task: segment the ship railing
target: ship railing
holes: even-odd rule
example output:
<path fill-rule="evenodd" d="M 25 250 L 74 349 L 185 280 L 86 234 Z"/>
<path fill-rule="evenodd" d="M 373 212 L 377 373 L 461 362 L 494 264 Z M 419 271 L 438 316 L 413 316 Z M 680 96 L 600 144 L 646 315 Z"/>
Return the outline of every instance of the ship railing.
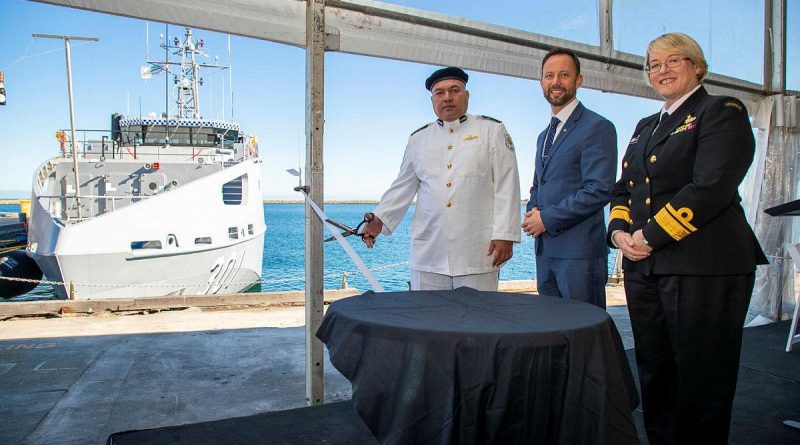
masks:
<path fill-rule="evenodd" d="M 52 217 L 59 219 L 66 224 L 73 224 L 93 219 L 104 214 L 113 212 L 119 208 L 147 199 L 151 198 L 155 195 L 85 195 L 77 196 L 65 194 L 57 195 L 44 195 L 38 196 L 38 200 L 43 207 L 47 209 Z M 78 205 L 81 209 L 81 218 L 78 217 Z"/>
<path fill-rule="evenodd" d="M 258 144 L 255 137 L 242 137 L 235 140 L 206 134 L 196 135 L 192 132 L 184 133 L 149 131 L 143 135 L 125 130 L 118 131 L 110 130 L 76 130 L 76 141 L 77 151 L 80 158 L 123 159 L 137 159 L 140 154 L 153 155 L 161 157 L 186 157 L 186 152 L 176 152 L 175 148 L 190 148 L 193 157 L 218 155 L 226 162 L 237 163 L 249 159 L 258 157 Z M 70 131 L 62 129 L 56 132 L 56 138 L 59 142 L 60 150 L 63 157 L 72 159 L 72 141 Z M 147 151 L 141 154 L 140 150 Z"/>

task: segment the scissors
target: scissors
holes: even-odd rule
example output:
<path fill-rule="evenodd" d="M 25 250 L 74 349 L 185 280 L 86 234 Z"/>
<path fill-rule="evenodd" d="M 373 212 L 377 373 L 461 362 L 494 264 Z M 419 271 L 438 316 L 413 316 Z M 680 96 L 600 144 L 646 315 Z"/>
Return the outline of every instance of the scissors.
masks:
<path fill-rule="evenodd" d="M 338 222 L 331 219 L 327 219 L 326 222 L 344 231 L 340 234 L 344 237 L 353 235 L 361 237 L 363 239 L 368 234 L 361 232 L 360 234 L 359 232 L 363 226 L 371 221 L 374 217 L 374 213 L 367 213 L 362 221 L 354 228 L 352 228 L 344 224 Z M 325 239 L 324 242 L 328 242 L 334 240 L 336 236 L 332 236 Z"/>

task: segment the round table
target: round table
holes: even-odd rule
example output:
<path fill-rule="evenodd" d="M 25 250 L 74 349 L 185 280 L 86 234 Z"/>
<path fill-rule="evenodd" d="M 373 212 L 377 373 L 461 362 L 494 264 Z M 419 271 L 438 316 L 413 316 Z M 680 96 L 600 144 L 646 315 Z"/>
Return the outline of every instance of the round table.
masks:
<path fill-rule="evenodd" d="M 380 443 L 479 443 L 638 444 L 631 412 L 638 404 L 638 397 L 620 337 L 607 312 L 585 303 L 549 297 L 481 291 L 461 287 L 452 291 L 428 291 L 364 294 L 331 303 L 317 336 L 327 345 L 333 365 L 352 383 L 354 407 Z"/>

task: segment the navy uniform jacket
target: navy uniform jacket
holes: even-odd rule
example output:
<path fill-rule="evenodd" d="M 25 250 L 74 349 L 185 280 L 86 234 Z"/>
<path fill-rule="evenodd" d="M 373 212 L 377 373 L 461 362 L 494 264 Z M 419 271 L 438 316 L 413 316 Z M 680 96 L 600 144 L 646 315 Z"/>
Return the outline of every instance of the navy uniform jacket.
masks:
<path fill-rule="evenodd" d="M 615 127 L 611 122 L 579 103 L 568 119 L 554 142 L 547 159 L 541 159 L 547 128 L 538 136 L 534 177 L 527 209 L 539 208 L 546 231 L 536 238 L 536 255 L 552 258 L 594 258 L 607 256 L 604 208 L 609 201 L 615 180 L 615 168 L 617 161 L 617 141 Z"/>
<path fill-rule="evenodd" d="M 648 274 L 685 275 L 733 275 L 753 272 L 757 264 L 766 264 L 767 260 L 744 214 L 738 189 L 753 159 L 755 143 L 747 112 L 743 104 L 735 98 L 709 95 L 702 86 L 652 132 L 658 121 L 659 113 L 642 119 L 637 126 L 622 161 L 621 178 L 613 189 L 607 243 L 612 246 L 610 236 L 615 229 L 633 233 L 640 228 L 654 252 L 647 258 L 637 262 L 623 259 L 623 269 Z"/>

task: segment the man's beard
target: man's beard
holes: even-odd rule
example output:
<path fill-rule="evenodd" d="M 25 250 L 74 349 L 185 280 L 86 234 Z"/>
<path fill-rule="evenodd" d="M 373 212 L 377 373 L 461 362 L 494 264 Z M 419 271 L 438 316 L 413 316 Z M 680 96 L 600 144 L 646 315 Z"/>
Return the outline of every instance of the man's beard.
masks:
<path fill-rule="evenodd" d="M 563 95 L 559 98 L 551 98 L 549 91 L 545 94 L 545 98 L 551 105 L 556 106 L 562 106 L 568 103 L 575 97 L 575 93 L 573 91 L 565 89 Z"/>

